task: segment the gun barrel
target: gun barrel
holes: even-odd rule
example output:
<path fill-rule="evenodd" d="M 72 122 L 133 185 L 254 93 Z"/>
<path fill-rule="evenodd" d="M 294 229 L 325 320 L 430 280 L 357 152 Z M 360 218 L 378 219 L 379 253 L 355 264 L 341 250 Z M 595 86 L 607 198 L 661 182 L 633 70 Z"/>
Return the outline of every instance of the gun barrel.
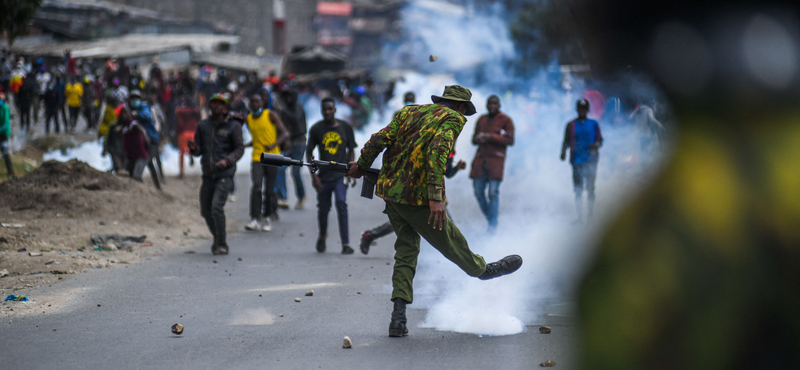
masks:
<path fill-rule="evenodd" d="M 302 166 L 305 164 L 299 160 L 295 160 L 281 155 L 266 153 L 262 153 L 260 163 L 264 165 L 277 166 Z"/>

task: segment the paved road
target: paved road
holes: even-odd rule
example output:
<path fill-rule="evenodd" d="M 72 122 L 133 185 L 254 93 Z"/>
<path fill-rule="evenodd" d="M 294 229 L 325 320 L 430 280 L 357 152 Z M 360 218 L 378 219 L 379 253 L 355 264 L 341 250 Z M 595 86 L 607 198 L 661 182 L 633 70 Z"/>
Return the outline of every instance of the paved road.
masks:
<path fill-rule="evenodd" d="M 409 306 L 410 337 L 390 339 L 387 335 L 391 304 L 389 300 L 393 236 L 380 241 L 368 255 L 339 255 L 333 213 L 328 253 L 319 254 L 314 251 L 315 209 L 311 203 L 306 210 L 284 211 L 271 233 L 240 233 L 230 236 L 231 252 L 230 256 L 211 256 L 208 242 L 171 252 L 151 261 L 88 274 L 70 276 L 55 285 L 26 292 L 33 297 L 69 291 L 76 292 L 69 304 L 57 312 L 0 321 L 0 363 L 4 369 L 165 369 L 248 368 L 273 369 L 530 369 L 551 358 L 563 369 L 576 368 L 573 343 L 578 329 L 563 317 L 546 316 L 522 334 L 492 337 L 441 331 L 416 327 L 425 317 L 426 311 Z M 357 191 L 349 192 L 353 245 L 360 231 L 385 221 L 381 201 L 356 198 Z M 247 176 L 238 178 L 239 202 L 227 204 L 231 221 L 242 225 L 246 220 Z M 186 326 L 183 336 L 171 335 L 170 325 L 179 322 Z M 538 333 L 538 323 L 554 326 L 552 335 Z M 352 338 L 354 349 L 340 349 L 344 335 Z M 303 294 L 313 288 L 313 297 Z"/>

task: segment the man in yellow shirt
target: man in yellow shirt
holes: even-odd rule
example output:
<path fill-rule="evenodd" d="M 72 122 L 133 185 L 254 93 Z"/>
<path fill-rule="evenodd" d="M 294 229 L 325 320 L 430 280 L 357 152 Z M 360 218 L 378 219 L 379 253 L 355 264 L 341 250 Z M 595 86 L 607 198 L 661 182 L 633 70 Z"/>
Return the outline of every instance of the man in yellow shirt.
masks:
<path fill-rule="evenodd" d="M 69 119 L 67 128 L 70 132 L 74 132 L 77 124 L 77 120 L 81 109 L 81 101 L 83 93 L 83 85 L 74 77 L 70 77 L 70 83 L 65 86 L 65 95 L 69 110 Z"/>
<path fill-rule="evenodd" d="M 251 97 L 250 104 L 251 111 L 247 117 L 246 124 L 252 136 L 252 141 L 244 146 L 253 146 L 251 169 L 251 175 L 252 185 L 250 197 L 250 211 L 251 221 L 245 226 L 246 230 L 256 230 L 271 231 L 270 219 L 266 217 L 274 212 L 277 204 L 273 204 L 272 200 L 277 174 L 277 167 L 265 166 L 260 163 L 260 158 L 262 153 L 280 154 L 280 148 L 289 138 L 289 134 L 276 113 L 264 108 L 264 102 L 260 95 L 255 94 Z"/>

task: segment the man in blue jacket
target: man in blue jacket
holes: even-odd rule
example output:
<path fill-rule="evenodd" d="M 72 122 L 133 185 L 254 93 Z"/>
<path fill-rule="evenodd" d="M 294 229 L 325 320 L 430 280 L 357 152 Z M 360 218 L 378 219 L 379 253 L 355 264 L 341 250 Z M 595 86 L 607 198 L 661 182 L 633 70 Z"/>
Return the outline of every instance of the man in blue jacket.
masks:
<path fill-rule="evenodd" d="M 567 124 L 560 157 L 562 161 L 566 159 L 566 149 L 570 148 L 570 162 L 573 168 L 573 180 L 578 223 L 582 223 L 582 194 L 584 187 L 587 193 L 588 207 L 588 218 L 592 217 L 595 195 L 595 183 L 599 154 L 598 150 L 602 145 L 603 140 L 598 122 L 587 118 L 590 107 L 587 99 L 580 99 L 577 103 L 578 118 Z"/>

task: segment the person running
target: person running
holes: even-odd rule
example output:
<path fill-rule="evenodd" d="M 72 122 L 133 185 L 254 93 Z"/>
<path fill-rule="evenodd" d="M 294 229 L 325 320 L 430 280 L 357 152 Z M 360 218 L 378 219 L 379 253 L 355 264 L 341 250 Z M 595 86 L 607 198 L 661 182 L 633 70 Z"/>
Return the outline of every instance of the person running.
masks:
<path fill-rule="evenodd" d="M 120 111 L 118 118 L 118 125 L 122 128 L 123 142 L 125 152 L 127 159 L 127 170 L 132 178 L 138 182 L 142 182 L 142 174 L 148 162 L 148 156 L 147 149 L 149 142 L 144 127 L 137 122 L 132 116 L 128 107 L 123 107 Z"/>
<path fill-rule="evenodd" d="M 200 111 L 191 99 L 185 96 L 181 98 L 181 105 L 175 109 L 175 114 L 177 119 L 177 123 L 175 131 L 177 138 L 178 145 L 179 167 L 180 170 L 179 177 L 183 179 L 184 173 L 184 154 L 189 154 L 188 146 L 188 142 L 194 140 L 194 135 L 197 125 L 201 118 Z M 189 158 L 190 164 L 194 163 L 190 154 Z"/>
<path fill-rule="evenodd" d="M 290 133 L 290 144 L 287 151 L 282 154 L 296 160 L 302 160 L 306 149 L 306 141 L 307 126 L 306 115 L 303 106 L 298 100 L 297 90 L 287 89 L 281 92 L 284 107 L 281 111 L 281 119 L 287 129 Z M 303 209 L 306 199 L 305 189 L 301 177 L 301 168 L 298 166 L 292 166 L 291 171 L 297 198 L 295 209 Z M 278 170 L 277 184 L 278 194 L 277 193 L 279 207 L 288 208 L 289 204 L 287 199 L 288 195 L 286 180 L 286 166 L 282 166 Z"/>
<path fill-rule="evenodd" d="M 565 134 L 560 157 L 562 161 L 566 159 L 566 150 L 570 148 L 570 162 L 573 168 L 573 180 L 577 217 L 577 223 L 582 223 L 583 219 L 582 192 L 585 187 L 587 193 L 588 209 L 588 217 L 592 218 L 595 196 L 595 183 L 599 154 L 598 150 L 602 145 L 603 139 L 598 122 L 586 117 L 591 107 L 586 99 L 580 99 L 575 106 L 578 113 L 578 118 L 569 122 L 566 126 Z"/>
<path fill-rule="evenodd" d="M 319 146 L 319 159 L 323 161 L 332 161 L 342 163 L 347 163 L 354 160 L 354 150 L 357 145 L 354 136 L 353 128 L 346 122 L 335 118 L 336 108 L 334 100 L 330 98 L 326 98 L 321 101 L 322 120 L 314 124 L 309 131 L 306 157 L 308 161 L 312 161 L 314 149 Z M 317 252 L 322 253 L 326 251 L 326 244 L 328 217 L 331 207 L 331 195 L 335 196 L 340 238 L 342 245 L 342 254 L 351 254 L 355 252 L 349 245 L 349 237 L 348 216 L 346 198 L 347 185 L 343 173 L 328 170 L 320 169 L 318 174 L 311 171 L 312 184 L 318 195 L 317 203 L 318 209 L 318 221 L 319 233 L 316 245 Z"/>
<path fill-rule="evenodd" d="M 275 205 L 272 201 L 277 173 L 277 168 L 272 166 L 265 166 L 260 163 L 261 153 L 280 154 L 280 146 L 289 139 L 289 135 L 277 114 L 269 109 L 265 109 L 263 100 L 259 94 L 254 94 L 250 100 L 250 106 L 251 112 L 247 115 L 246 123 L 252 137 L 252 141 L 244 146 L 253 146 L 251 169 L 252 186 L 250 196 L 250 211 L 251 221 L 245 226 L 245 230 L 256 230 L 271 231 L 270 216 L 276 211 Z"/>
<path fill-rule="evenodd" d="M 64 92 L 69 110 L 69 116 L 68 127 L 65 123 L 65 131 L 74 132 L 76 127 L 78 118 L 81 110 L 81 99 L 84 93 L 82 84 L 78 81 L 76 77 L 70 77 L 70 82 L 66 86 Z"/>
<path fill-rule="evenodd" d="M 229 249 L 226 238 L 226 221 L 224 211 L 224 206 L 228 198 L 228 194 L 231 190 L 232 179 L 235 174 L 237 161 L 241 158 L 244 152 L 244 144 L 242 140 L 242 127 L 237 121 L 229 119 L 225 112 L 227 101 L 221 94 L 215 94 L 209 98 L 208 106 L 210 113 L 209 117 L 199 122 L 193 140 L 188 142 L 188 147 L 192 155 L 201 157 L 202 181 L 200 192 L 200 202 L 201 214 L 204 218 L 209 229 L 213 236 L 212 255 L 228 255 Z"/>
<path fill-rule="evenodd" d="M 6 168 L 6 174 L 8 178 L 15 178 L 15 175 L 12 161 L 10 156 L 9 143 L 11 136 L 11 128 L 12 124 L 10 118 L 10 109 L 6 99 L 6 94 L 2 91 L 0 91 L 0 153 L 2 155 Z"/>
<path fill-rule="evenodd" d="M 145 128 L 148 138 L 148 154 L 149 160 L 147 166 L 154 184 L 157 189 L 161 190 L 161 184 L 164 180 L 163 172 L 158 145 L 159 141 L 159 135 L 152 118 L 152 112 L 147 104 L 142 101 L 140 90 L 132 90 L 129 95 L 128 100 L 128 106 L 134 118 Z M 156 163 L 158 166 L 158 172 L 156 169 Z"/>
<path fill-rule="evenodd" d="M 489 233 L 495 233 L 498 224 L 499 202 L 499 186 L 502 181 L 507 148 L 514 144 L 514 126 L 512 120 L 500 111 L 500 98 L 493 94 L 487 100 L 487 108 L 488 114 L 481 116 L 476 123 L 472 143 L 478 146 L 471 168 L 470 177 L 473 181 L 475 195 L 481 210 L 488 222 Z"/>
<path fill-rule="evenodd" d="M 432 96 L 433 104 L 411 106 L 401 109 L 389 125 L 373 135 L 363 148 L 358 162 L 351 162 L 348 176 L 360 178 L 380 153 L 386 150 L 383 156 L 383 164 L 377 183 L 376 194 L 387 202 L 385 210 L 397 235 L 395 246 L 395 261 L 392 280 L 393 290 L 391 299 L 395 303 L 389 327 L 389 337 L 400 337 L 408 335 L 406 312 L 406 305 L 413 302 L 413 280 L 420 251 L 420 237 L 424 237 L 430 244 L 469 275 L 484 280 L 495 278 L 518 270 L 522 264 L 522 258 L 517 255 L 510 255 L 497 262 L 487 264 L 482 256 L 472 253 L 465 238 L 457 227 L 446 214 L 444 178 L 446 157 L 453 151 L 454 144 L 466 121 L 465 115 L 475 114 L 475 107 L 470 101 L 472 93 L 466 88 L 456 85 L 446 86 L 442 96 Z"/>

